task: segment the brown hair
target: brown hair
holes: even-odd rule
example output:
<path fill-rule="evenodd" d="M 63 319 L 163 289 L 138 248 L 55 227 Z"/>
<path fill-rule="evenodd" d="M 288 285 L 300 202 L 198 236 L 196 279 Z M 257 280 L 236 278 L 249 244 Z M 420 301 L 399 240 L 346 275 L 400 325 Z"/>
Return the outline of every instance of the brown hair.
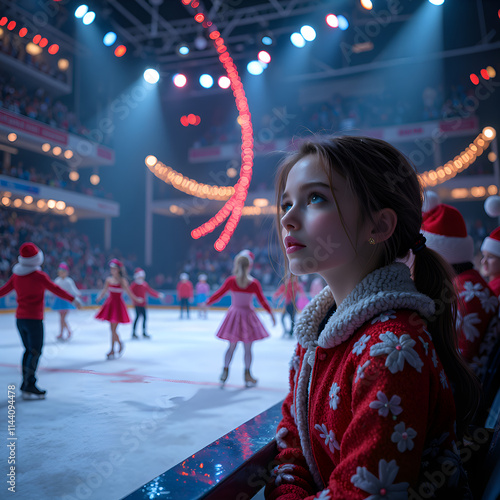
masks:
<path fill-rule="evenodd" d="M 246 288 L 250 281 L 248 275 L 250 265 L 250 261 L 248 257 L 244 255 L 237 255 L 234 261 L 233 268 L 233 274 L 235 275 L 238 286 L 242 288 Z"/>
<path fill-rule="evenodd" d="M 373 222 L 373 214 L 384 208 L 391 208 L 397 215 L 397 224 L 393 234 L 385 243 L 377 267 L 389 265 L 397 259 L 405 258 L 419 237 L 422 218 L 423 191 L 415 168 L 403 154 L 385 141 L 366 137 L 330 137 L 320 136 L 303 142 L 297 152 L 291 154 L 282 161 L 277 174 L 276 183 L 278 231 L 281 235 L 281 198 L 285 188 L 289 172 L 298 161 L 307 156 L 317 156 L 333 187 L 332 170 L 343 177 L 357 200 L 362 217 L 368 218 Z M 456 325 L 457 298 L 453 284 L 454 272 L 450 265 L 435 252 L 426 247 L 416 253 L 413 270 L 414 279 L 417 290 L 433 299 L 436 305 L 436 314 L 427 322 L 436 350 L 448 376 L 455 388 L 454 395 L 457 409 L 457 424 L 461 433 L 465 431 L 467 423 L 472 419 L 479 405 L 480 388 L 479 383 L 459 353 Z M 332 188 L 332 193 L 345 231 L 342 213 Z M 283 238 L 279 238 L 283 252 Z"/>

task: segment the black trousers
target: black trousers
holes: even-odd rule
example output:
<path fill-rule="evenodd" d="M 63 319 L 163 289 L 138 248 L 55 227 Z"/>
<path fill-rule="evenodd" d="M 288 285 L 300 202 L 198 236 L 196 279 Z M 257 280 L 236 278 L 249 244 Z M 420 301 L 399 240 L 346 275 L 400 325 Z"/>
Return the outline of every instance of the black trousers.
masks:
<path fill-rule="evenodd" d="M 187 298 L 181 298 L 180 301 L 180 314 L 182 319 L 183 315 L 184 308 L 186 308 L 187 312 L 187 316 L 189 319 L 189 299 Z"/>
<path fill-rule="evenodd" d="M 35 374 L 42 351 L 44 330 L 42 320 L 30 319 L 17 319 L 17 325 L 25 350 L 22 360 L 23 378 L 23 387 L 31 387 L 35 385 L 36 381 Z"/>
<path fill-rule="evenodd" d="M 296 310 L 295 306 L 293 302 L 291 302 L 285 306 L 285 310 L 282 315 L 282 322 L 284 329 L 285 327 L 285 317 L 287 314 L 289 315 L 291 320 L 291 324 L 290 331 L 288 332 L 291 337 L 293 334 L 295 320 Z"/>
<path fill-rule="evenodd" d="M 135 320 L 133 324 L 133 332 L 135 335 L 136 327 L 140 317 L 144 318 L 143 319 L 143 334 L 147 333 L 146 332 L 146 321 L 147 317 L 146 312 L 146 308 L 143 306 L 135 306 L 136 316 Z"/>

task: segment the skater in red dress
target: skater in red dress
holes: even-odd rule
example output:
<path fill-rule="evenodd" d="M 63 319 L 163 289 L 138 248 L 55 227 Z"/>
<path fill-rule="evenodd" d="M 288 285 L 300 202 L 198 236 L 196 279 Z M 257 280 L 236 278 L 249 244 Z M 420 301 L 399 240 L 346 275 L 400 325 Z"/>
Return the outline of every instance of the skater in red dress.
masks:
<path fill-rule="evenodd" d="M 258 318 L 252 305 L 253 295 L 256 295 L 260 303 L 271 316 L 274 326 L 276 323 L 273 313 L 265 297 L 262 292 L 262 288 L 259 282 L 249 274 L 253 261 L 253 253 L 247 250 L 243 250 L 235 258 L 234 262 L 233 275 L 226 279 L 222 286 L 207 300 L 207 306 L 216 302 L 230 291 L 232 298 L 232 303 L 217 333 L 217 337 L 229 341 L 230 345 L 225 355 L 224 367 L 220 380 L 223 385 L 227 379 L 229 367 L 233 354 L 238 342 L 243 342 L 245 350 L 245 368 L 244 379 L 247 386 L 254 385 L 258 382 L 250 374 L 252 359 L 251 347 L 253 342 L 268 337 L 268 333 Z"/>
<path fill-rule="evenodd" d="M 130 319 L 127 310 L 126 305 L 122 297 L 123 290 L 136 302 L 141 303 L 144 299 L 135 296 L 130 290 L 127 279 L 124 277 L 123 264 L 117 259 L 112 259 L 109 264 L 110 268 L 111 276 L 106 278 L 104 288 L 96 299 L 98 303 L 109 289 L 109 295 L 105 302 L 96 315 L 96 319 L 110 322 L 111 332 L 111 350 L 107 355 L 107 359 L 115 359 L 114 344 L 118 343 L 119 347 L 118 356 L 122 354 L 123 350 L 123 343 L 121 342 L 117 332 L 117 327 L 119 323 L 130 323 Z"/>

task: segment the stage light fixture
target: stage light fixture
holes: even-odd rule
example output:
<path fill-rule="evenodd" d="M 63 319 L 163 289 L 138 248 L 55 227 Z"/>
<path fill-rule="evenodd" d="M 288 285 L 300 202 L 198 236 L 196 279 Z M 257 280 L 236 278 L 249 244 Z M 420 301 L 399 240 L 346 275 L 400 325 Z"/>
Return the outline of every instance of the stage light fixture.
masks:
<path fill-rule="evenodd" d="M 361 0 L 360 2 L 362 7 L 367 10 L 371 10 L 373 7 L 372 1 L 370 0 Z"/>
<path fill-rule="evenodd" d="M 26 27 L 24 27 L 20 29 L 19 34 L 18 32 L 19 37 L 23 37 L 26 36 L 26 35 L 28 31 Z"/>
<path fill-rule="evenodd" d="M 13 133 L 9 133 L 7 137 L 10 142 L 15 142 L 17 139 L 17 134 L 16 134 L 12 132 Z"/>
<path fill-rule="evenodd" d="M 121 57 L 125 54 L 127 50 L 126 46 L 122 45 L 120 45 L 116 47 L 114 51 L 114 55 L 117 57 Z"/>
<path fill-rule="evenodd" d="M 264 68 L 261 63 L 257 60 L 252 60 L 254 61 L 250 61 L 247 65 L 247 70 L 250 74 L 255 75 L 261 75 L 264 70 Z"/>
<path fill-rule="evenodd" d="M 185 75 L 178 73 L 179 74 L 175 74 L 173 78 L 173 82 L 176 87 L 180 88 L 184 87 L 187 83 L 187 79 Z"/>
<path fill-rule="evenodd" d="M 343 15 L 339 15 L 338 17 L 337 15 L 338 22 L 338 26 L 340 30 L 347 30 L 349 26 L 349 22 L 348 21 Z"/>
<path fill-rule="evenodd" d="M 229 88 L 231 84 L 230 79 L 226 76 L 221 76 L 218 80 L 218 84 L 220 88 L 225 89 Z"/>
<path fill-rule="evenodd" d="M 69 178 L 70 180 L 75 182 L 78 181 L 80 176 L 78 172 L 74 170 L 69 173 Z"/>
<path fill-rule="evenodd" d="M 100 183 L 100 179 L 99 175 L 95 174 L 92 174 L 90 177 L 90 181 L 92 185 L 98 185 Z"/>
<path fill-rule="evenodd" d="M 266 35 L 261 38 L 261 43 L 264 45 L 269 46 L 273 44 L 273 40 L 270 36 Z"/>
<path fill-rule="evenodd" d="M 110 31 L 105 34 L 103 38 L 103 42 L 105 46 L 109 46 L 113 45 L 116 41 L 117 40 L 117 36 L 115 32 Z"/>
<path fill-rule="evenodd" d="M 293 45 L 298 48 L 303 48 L 306 44 L 306 42 L 304 38 L 300 33 L 296 32 L 295 32 L 290 36 L 290 40 Z"/>
<path fill-rule="evenodd" d="M 27 53 L 33 56 L 39 55 L 42 51 L 42 48 L 35 44 L 31 42 L 30 42 L 26 45 L 25 49 Z"/>
<path fill-rule="evenodd" d="M 199 82 L 202 87 L 207 89 L 212 87 L 214 82 L 213 78 L 211 75 L 207 74 L 202 74 L 199 79 Z"/>
<path fill-rule="evenodd" d="M 190 51 L 188 44 L 182 43 L 181 44 L 177 46 L 176 50 L 179 55 L 184 56 L 188 55 Z"/>
<path fill-rule="evenodd" d="M 436 6 L 439 6 L 445 3 L 443 2 L 446 0 L 428 0 L 430 3 Z"/>
<path fill-rule="evenodd" d="M 300 33 L 305 40 L 309 42 L 314 40 L 316 37 L 316 31 L 312 27 L 308 25 L 301 26 Z"/>
<path fill-rule="evenodd" d="M 49 46 L 48 50 L 49 54 L 54 55 L 59 51 L 59 45 L 57 44 L 53 44 Z"/>
<path fill-rule="evenodd" d="M 96 16 L 95 12 L 91 11 L 89 11 L 83 16 L 82 21 L 84 25 L 89 25 L 94 21 Z"/>
<path fill-rule="evenodd" d="M 160 77 L 159 72 L 155 69 L 151 68 L 147 68 L 144 72 L 143 76 L 146 82 L 150 83 L 151 84 L 155 84 L 159 81 Z"/>
<path fill-rule="evenodd" d="M 271 58 L 270 54 L 266 51 L 260 51 L 258 54 L 258 60 L 267 65 L 268 64 L 270 63 L 271 59 Z"/>
<path fill-rule="evenodd" d="M 327 24 L 331 27 L 334 28 L 338 28 L 339 26 L 339 22 L 337 16 L 333 14 L 328 14 L 325 19 Z"/>
<path fill-rule="evenodd" d="M 58 67 L 60 71 L 66 71 L 69 67 L 69 62 L 67 59 L 63 58 L 62 58 L 58 60 Z"/>
<path fill-rule="evenodd" d="M 82 4 L 75 10 L 74 15 L 77 19 L 81 19 L 88 11 L 88 6 L 84 4 Z"/>

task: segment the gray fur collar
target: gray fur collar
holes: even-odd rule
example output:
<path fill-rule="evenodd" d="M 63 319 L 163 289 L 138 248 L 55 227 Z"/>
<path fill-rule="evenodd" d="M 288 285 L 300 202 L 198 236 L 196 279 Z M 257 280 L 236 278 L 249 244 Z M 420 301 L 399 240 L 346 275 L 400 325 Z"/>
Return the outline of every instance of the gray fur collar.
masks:
<path fill-rule="evenodd" d="M 318 338 L 318 327 L 335 301 L 328 286 L 323 289 L 306 307 L 295 327 L 295 331 L 299 344 L 305 348 L 314 347 L 318 345 L 324 348 L 331 348 L 347 340 L 362 325 L 379 314 L 392 309 L 409 309 L 417 312 L 424 317 L 430 317 L 435 311 L 435 305 L 432 299 L 425 295 L 418 292 L 411 277 L 409 268 L 405 264 L 399 263 L 394 263 L 388 266 L 375 270 L 364 278 L 345 299 L 339 306 L 328 322 Z"/>

